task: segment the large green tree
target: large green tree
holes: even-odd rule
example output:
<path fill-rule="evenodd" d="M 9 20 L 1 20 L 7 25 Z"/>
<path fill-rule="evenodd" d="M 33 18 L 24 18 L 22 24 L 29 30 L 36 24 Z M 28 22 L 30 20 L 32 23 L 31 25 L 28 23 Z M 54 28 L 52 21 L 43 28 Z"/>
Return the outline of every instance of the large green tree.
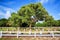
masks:
<path fill-rule="evenodd" d="M 25 23 L 29 25 L 29 27 L 35 26 L 35 23 L 39 20 L 43 21 L 44 19 L 46 21 L 51 19 L 53 17 L 49 16 L 49 14 L 48 13 L 42 5 L 41 3 L 36 3 L 32 4 L 26 5 L 20 8 L 21 9 L 16 12 L 18 13 L 12 13 L 10 18 L 9 19 L 8 23 L 12 26 L 20 26 Z"/>
<path fill-rule="evenodd" d="M 22 18 L 22 22 L 24 22 L 28 23 L 28 24 L 31 28 L 32 24 L 34 26 L 38 19 L 39 20 L 44 20 L 45 17 L 45 20 L 47 16 L 49 16 L 48 12 L 45 10 L 45 7 L 44 9 L 41 3 L 37 3 L 35 4 L 30 4 L 22 7 L 18 12 L 19 16 L 23 17 Z"/>

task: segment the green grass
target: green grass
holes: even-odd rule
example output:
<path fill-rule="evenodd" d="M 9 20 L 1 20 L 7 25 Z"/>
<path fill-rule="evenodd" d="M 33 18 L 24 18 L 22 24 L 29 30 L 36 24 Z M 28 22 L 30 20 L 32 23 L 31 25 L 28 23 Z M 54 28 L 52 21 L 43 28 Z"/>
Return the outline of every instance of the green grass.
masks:
<path fill-rule="evenodd" d="M 5 28 L 0 28 L 0 31 L 6 31 L 8 29 L 4 27 Z"/>
<path fill-rule="evenodd" d="M 8 31 L 6 30 L 11 31 L 14 30 L 12 31 L 17 31 L 19 29 L 16 27 L 0 27 L 0 31 Z M 45 26 L 44 31 L 53 30 L 51 31 L 57 30 L 55 31 L 60 31 L 60 27 L 54 28 L 55 27 L 48 28 L 50 27 L 46 27 Z M 31 30 L 28 28 L 19 28 L 20 31 L 24 31 L 24 29 L 26 29 L 26 31 L 27 31 Z M 35 31 L 37 29 L 37 30 L 41 30 L 41 28 L 35 28 L 36 29 L 32 28 L 31 29 L 33 31 Z M 43 27 L 42 26 L 42 28 L 43 28 Z"/>
<path fill-rule="evenodd" d="M 15 30 L 16 32 L 17 28 L 15 27 L 7 27 L 9 28 L 5 27 L 2 27 L 1 26 L 0 31 L 8 31 L 6 30 L 10 31 Z"/>

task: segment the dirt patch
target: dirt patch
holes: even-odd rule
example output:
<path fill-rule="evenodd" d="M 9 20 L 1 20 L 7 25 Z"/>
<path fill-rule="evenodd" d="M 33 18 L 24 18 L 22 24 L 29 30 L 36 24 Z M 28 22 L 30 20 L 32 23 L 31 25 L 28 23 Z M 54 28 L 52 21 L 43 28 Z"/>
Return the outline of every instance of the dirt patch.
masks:
<path fill-rule="evenodd" d="M 18 37 L 20 38 L 14 37 L 4 37 L 0 38 L 0 40 L 60 40 L 60 37 L 37 37 L 39 36 L 35 37 L 33 36 L 31 37 L 24 36 L 22 37 Z"/>

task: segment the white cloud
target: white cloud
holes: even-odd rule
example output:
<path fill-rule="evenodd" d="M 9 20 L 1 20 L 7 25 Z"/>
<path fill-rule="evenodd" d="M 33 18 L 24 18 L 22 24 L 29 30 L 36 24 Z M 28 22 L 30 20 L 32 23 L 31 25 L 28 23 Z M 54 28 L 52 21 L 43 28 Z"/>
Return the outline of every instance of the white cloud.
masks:
<path fill-rule="evenodd" d="M 13 9 L 2 6 L 0 6 L 1 9 L 0 12 L 0 18 L 4 18 L 8 19 L 10 17 L 12 12 L 15 12 L 15 10 L 13 10 Z M 6 11 L 5 12 L 1 11 L 2 10 Z"/>
<path fill-rule="evenodd" d="M 0 11 L 0 16 L 3 16 L 4 14 L 4 13 Z"/>
<path fill-rule="evenodd" d="M 47 0 L 42 0 L 39 2 L 43 3 L 47 3 L 49 1 Z"/>
<path fill-rule="evenodd" d="M 8 3 L 8 5 L 12 4 L 11 5 L 15 3 L 16 2 L 10 1 L 12 2 L 6 2 L 6 6 Z"/>
<path fill-rule="evenodd" d="M 48 0 L 38 0 L 38 2 L 41 2 L 41 3 L 47 3 L 48 2 Z M 37 0 L 36 0 L 37 1 Z"/>
<path fill-rule="evenodd" d="M 3 2 L 5 3 L 0 2 L 1 3 L 5 5 L 12 5 L 16 2 L 12 1 L 8 1 L 10 2 Z"/>
<path fill-rule="evenodd" d="M 2 12 L 0 12 L 0 18 L 4 18 L 8 19 L 11 15 L 11 12 L 10 11 L 6 11 L 6 13 Z"/>
<path fill-rule="evenodd" d="M 58 15 L 60 16 L 60 12 Z"/>
<path fill-rule="evenodd" d="M 12 9 L 7 7 L 1 6 L 0 7 L 1 9 L 6 11 L 9 10 L 13 12 L 14 11 L 16 11 Z"/>
<path fill-rule="evenodd" d="M 11 15 L 10 11 L 6 11 L 6 14 L 4 15 L 6 19 L 7 18 L 8 19 Z"/>

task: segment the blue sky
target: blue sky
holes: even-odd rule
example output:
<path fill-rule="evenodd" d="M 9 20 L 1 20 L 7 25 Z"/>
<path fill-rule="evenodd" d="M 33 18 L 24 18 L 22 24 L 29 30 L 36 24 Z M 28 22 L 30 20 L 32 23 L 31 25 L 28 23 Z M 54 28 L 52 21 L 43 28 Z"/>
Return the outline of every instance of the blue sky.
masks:
<path fill-rule="evenodd" d="M 10 17 L 12 12 L 17 12 L 22 6 L 32 3 L 41 2 L 44 7 L 48 12 L 49 14 L 53 16 L 55 20 L 56 20 L 60 19 L 60 0 L 0 0 L 0 18 L 9 18 Z"/>

